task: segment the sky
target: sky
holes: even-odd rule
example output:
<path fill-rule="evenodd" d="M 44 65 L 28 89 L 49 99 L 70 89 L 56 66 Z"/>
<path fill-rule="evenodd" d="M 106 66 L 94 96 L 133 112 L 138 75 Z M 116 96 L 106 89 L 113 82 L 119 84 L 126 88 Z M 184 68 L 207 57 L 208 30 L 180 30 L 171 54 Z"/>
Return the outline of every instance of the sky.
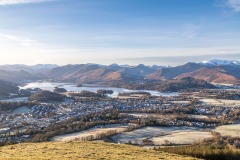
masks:
<path fill-rule="evenodd" d="M 29 65 L 38 64 L 56 64 L 60 65 L 89 63 L 110 64 L 114 63 L 135 65 L 142 63 L 148 65 L 169 65 L 173 66 L 182 64 L 191 61 L 197 62 L 205 60 L 216 59 L 240 60 L 240 0 L 0 0 L 0 64 L 25 64 Z"/>

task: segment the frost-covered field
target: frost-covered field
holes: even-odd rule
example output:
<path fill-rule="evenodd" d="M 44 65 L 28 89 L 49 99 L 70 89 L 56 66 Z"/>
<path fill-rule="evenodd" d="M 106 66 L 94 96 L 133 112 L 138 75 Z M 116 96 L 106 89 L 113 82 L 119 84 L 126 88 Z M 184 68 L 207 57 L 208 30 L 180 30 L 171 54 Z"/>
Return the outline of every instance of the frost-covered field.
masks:
<path fill-rule="evenodd" d="M 198 142 L 203 140 L 204 139 L 211 138 L 213 137 L 211 133 L 212 132 L 202 131 L 181 131 L 179 132 L 172 132 L 168 135 L 165 136 L 155 137 L 151 139 L 153 141 L 154 145 L 158 145 L 171 144 L 169 143 L 176 144 L 180 144 L 178 145 L 185 144 L 193 144 L 194 142 Z"/>
<path fill-rule="evenodd" d="M 219 99 L 223 104 L 224 105 L 225 104 L 226 105 L 239 106 L 240 106 L 240 100 L 227 100 Z"/>
<path fill-rule="evenodd" d="M 111 137 L 111 138 L 114 142 L 121 143 L 127 143 L 131 141 L 132 144 L 142 144 L 144 139 L 149 138 L 147 139 L 152 140 L 155 145 L 160 145 L 164 144 L 168 141 L 177 144 L 191 144 L 197 141 L 199 141 L 205 138 L 211 138 L 212 136 L 211 132 L 206 132 L 197 128 L 191 127 L 146 127 L 139 129 L 129 132 L 127 132 L 121 133 Z"/>
<path fill-rule="evenodd" d="M 193 118 L 201 119 L 205 119 L 210 118 L 208 116 L 204 115 L 194 115 L 190 114 L 187 116 L 189 116 Z"/>
<path fill-rule="evenodd" d="M 217 100 L 213 99 L 200 99 L 201 102 L 211 105 L 226 106 L 232 107 L 236 106 L 240 106 L 240 100 L 232 100 L 218 99 Z"/>
<path fill-rule="evenodd" d="M 58 136 L 53 137 L 52 140 L 53 141 L 72 141 L 78 139 L 85 138 L 90 136 L 94 136 L 92 137 L 96 138 L 96 136 L 100 134 L 107 133 L 109 131 L 115 131 L 116 129 L 117 133 L 118 133 L 126 131 L 129 126 L 133 126 L 133 124 L 114 124 L 112 125 L 108 125 L 102 126 L 104 125 L 94 127 L 90 129 L 80 132 L 78 132 L 70 134 L 66 134 Z"/>
<path fill-rule="evenodd" d="M 189 104 L 191 102 L 189 101 L 171 101 L 172 103 L 183 104 Z"/>
<path fill-rule="evenodd" d="M 239 137 L 240 137 L 240 124 L 235 124 L 233 125 L 225 125 L 217 127 L 214 131 L 218 132 L 223 136 Z"/>
<path fill-rule="evenodd" d="M 214 99 L 200 99 L 200 101 L 206 104 L 215 105 L 222 105 L 222 102 L 218 101 Z"/>
<path fill-rule="evenodd" d="M 138 117 L 158 117 L 159 118 L 164 117 L 164 115 L 155 113 L 144 113 L 132 112 L 126 113 L 128 112 L 124 113 L 119 113 L 123 115 L 125 114 L 129 116 Z M 169 118 L 174 118 L 174 115 L 168 115 Z"/>

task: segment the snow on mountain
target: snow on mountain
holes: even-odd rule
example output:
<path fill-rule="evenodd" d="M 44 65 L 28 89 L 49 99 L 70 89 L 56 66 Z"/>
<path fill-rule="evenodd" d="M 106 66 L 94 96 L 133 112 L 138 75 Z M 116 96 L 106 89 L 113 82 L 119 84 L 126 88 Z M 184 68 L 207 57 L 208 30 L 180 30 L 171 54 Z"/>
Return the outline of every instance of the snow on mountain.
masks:
<path fill-rule="evenodd" d="M 36 64 L 38 65 L 30 66 L 30 67 L 36 70 L 45 69 L 52 69 L 58 67 L 58 65 L 54 64 Z"/>
<path fill-rule="evenodd" d="M 126 64 L 124 64 L 119 66 L 123 67 L 130 67 L 130 65 Z"/>
<path fill-rule="evenodd" d="M 168 68 L 165 66 L 152 65 L 151 67 L 150 65 L 150 68 L 157 69 Z"/>
<path fill-rule="evenodd" d="M 232 60 L 220 60 L 215 59 L 208 61 L 204 61 L 200 62 L 200 64 L 209 65 L 217 66 L 220 65 L 240 65 L 240 61 Z"/>

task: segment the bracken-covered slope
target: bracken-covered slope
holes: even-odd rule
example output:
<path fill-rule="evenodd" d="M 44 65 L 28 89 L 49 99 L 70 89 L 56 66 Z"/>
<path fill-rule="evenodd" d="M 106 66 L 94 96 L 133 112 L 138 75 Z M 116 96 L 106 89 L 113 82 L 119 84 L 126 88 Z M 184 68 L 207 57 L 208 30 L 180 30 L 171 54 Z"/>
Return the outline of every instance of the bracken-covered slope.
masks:
<path fill-rule="evenodd" d="M 220 83 L 235 83 L 239 80 L 237 78 L 231 75 L 227 74 L 225 70 L 223 68 L 217 67 L 219 68 L 211 68 L 213 69 L 207 68 L 202 68 L 198 70 L 191 72 L 185 73 L 176 77 L 176 79 L 180 79 L 186 77 L 192 77 L 192 78 L 204 80 L 209 82 Z"/>
<path fill-rule="evenodd" d="M 157 160 L 161 159 L 168 160 L 195 160 L 195 158 L 184 156 L 163 152 L 151 150 L 143 149 L 139 147 L 136 147 L 128 145 L 122 145 L 106 143 L 98 142 L 92 143 L 94 142 L 48 142 L 44 143 L 26 143 L 1 147 L 0 148 L 0 159 L 8 159 L 13 160 L 17 159 L 28 160 L 32 159 L 41 160 L 45 159 L 52 160 L 95 160 L 104 160 Z"/>
<path fill-rule="evenodd" d="M 180 66 L 172 67 L 150 66 L 146 66 L 142 64 L 135 66 L 123 66 L 115 64 L 110 65 L 90 64 L 81 64 L 61 66 L 51 65 L 38 65 L 34 66 L 16 65 L 10 65 L 0 66 L 0 79 L 20 83 L 29 81 L 49 79 L 61 82 L 84 83 L 99 83 L 110 84 L 120 82 L 130 82 L 157 81 L 161 81 L 181 78 L 186 77 L 192 77 L 198 79 L 203 79 L 209 82 L 222 83 L 230 83 L 234 84 L 239 83 L 240 79 L 240 67 L 239 63 L 235 62 L 223 61 L 215 60 L 210 63 L 196 63 L 190 62 Z"/>
<path fill-rule="evenodd" d="M 69 82 L 86 83 L 108 82 L 111 81 L 127 81 L 143 79 L 147 75 L 155 72 L 158 70 L 154 68 L 141 65 L 130 67 L 125 67 L 114 65 L 107 66 L 103 66 L 96 64 L 81 64 L 79 65 L 69 65 L 55 68 L 48 72 L 47 76 L 52 79 Z"/>
<path fill-rule="evenodd" d="M 163 68 L 159 70 L 152 74 L 150 74 L 146 77 L 149 79 L 160 80 L 165 80 L 172 79 L 184 73 L 191 72 L 201 68 L 202 67 L 204 66 L 202 64 L 192 63 L 190 62 L 188 63 L 180 66 L 168 68 Z"/>

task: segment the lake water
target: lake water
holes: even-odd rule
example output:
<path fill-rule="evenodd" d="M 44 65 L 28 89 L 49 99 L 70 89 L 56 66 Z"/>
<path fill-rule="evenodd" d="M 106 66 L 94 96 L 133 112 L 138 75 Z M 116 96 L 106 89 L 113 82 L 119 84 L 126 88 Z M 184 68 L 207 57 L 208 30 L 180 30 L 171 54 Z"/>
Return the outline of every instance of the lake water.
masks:
<path fill-rule="evenodd" d="M 178 93 L 161 93 L 157 91 L 145 90 L 130 90 L 123 88 L 117 88 L 102 86 L 89 86 L 91 85 L 81 87 L 77 87 L 76 84 L 64 83 L 60 83 L 42 82 L 32 82 L 34 83 L 30 83 L 24 86 L 20 86 L 21 89 L 29 89 L 39 88 L 45 90 L 53 91 L 55 87 L 64 88 L 68 91 L 76 92 L 80 92 L 84 90 L 88 91 L 95 92 L 100 89 L 114 90 L 113 91 L 115 92 L 111 95 L 109 96 L 113 97 L 117 97 L 119 93 L 130 92 L 141 92 L 139 91 L 149 92 L 151 95 L 156 96 L 177 96 L 180 94 Z"/>
<path fill-rule="evenodd" d="M 21 97 L 17 98 L 13 98 L 9 99 L 0 100 L 2 102 L 21 102 L 28 101 L 28 97 Z"/>
<path fill-rule="evenodd" d="M 20 107 L 16 109 L 11 112 L 13 114 L 18 114 L 27 113 L 31 110 L 27 107 L 25 106 L 21 107 Z"/>

